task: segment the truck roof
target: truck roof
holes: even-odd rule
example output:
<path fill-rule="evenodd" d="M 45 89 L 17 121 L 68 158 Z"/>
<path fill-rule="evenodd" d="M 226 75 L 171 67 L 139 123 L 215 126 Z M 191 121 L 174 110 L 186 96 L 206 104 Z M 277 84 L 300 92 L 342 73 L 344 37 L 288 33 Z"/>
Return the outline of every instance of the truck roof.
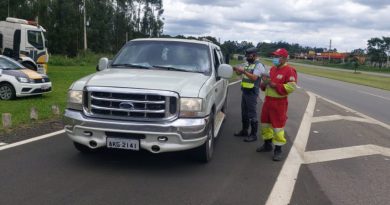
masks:
<path fill-rule="evenodd" d="M 182 42 L 192 43 L 203 44 L 209 46 L 209 45 L 218 46 L 216 45 L 210 41 L 206 41 L 196 40 L 188 39 L 170 38 L 137 38 L 139 39 L 134 39 L 130 41 L 165 41 Z"/>

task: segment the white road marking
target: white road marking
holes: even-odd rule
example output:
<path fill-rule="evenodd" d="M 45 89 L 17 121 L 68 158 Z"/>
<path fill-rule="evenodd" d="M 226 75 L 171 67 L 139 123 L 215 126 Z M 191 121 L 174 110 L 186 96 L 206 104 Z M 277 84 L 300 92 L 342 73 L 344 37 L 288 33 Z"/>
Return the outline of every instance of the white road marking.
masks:
<path fill-rule="evenodd" d="M 386 100 L 390 101 L 390 98 L 385 97 L 378 95 L 373 94 L 368 92 L 362 91 L 358 91 L 358 92 L 373 96 L 384 99 L 385 100 Z"/>
<path fill-rule="evenodd" d="M 6 145 L 8 143 L 0 142 L 0 146 Z"/>
<path fill-rule="evenodd" d="M 0 151 L 4 150 L 18 146 L 22 145 L 36 141 L 47 138 L 55 136 L 61 134 L 65 132 L 64 130 L 61 130 L 54 132 L 40 136 L 32 138 L 25 140 L 10 144 L 6 145 L 0 147 Z"/>
<path fill-rule="evenodd" d="M 308 92 L 310 98 L 300 126 L 297 135 L 294 142 L 276 181 L 270 194 L 267 200 L 266 205 L 282 205 L 289 204 L 294 188 L 300 167 L 303 162 L 303 153 L 305 149 L 308 139 L 310 133 L 311 123 L 311 118 L 312 118 L 316 102 L 316 98 L 312 93 Z"/>
<path fill-rule="evenodd" d="M 367 119 L 359 117 L 350 116 L 332 115 L 330 115 L 328 116 L 313 117 L 312 119 L 312 123 L 325 122 L 329 121 L 344 120 L 360 122 L 363 122 L 368 123 L 377 124 L 377 123 L 369 119 Z"/>
<path fill-rule="evenodd" d="M 387 124 L 375 119 L 363 114 L 356 111 L 350 108 L 340 104 L 333 101 L 320 96 L 316 95 L 317 97 L 322 99 L 337 106 L 353 113 L 357 115 L 372 121 L 381 126 L 385 128 L 390 130 L 390 125 Z"/>
<path fill-rule="evenodd" d="M 278 176 L 265 205 L 285 205 L 290 203 L 291 198 L 298 175 L 301 164 L 305 164 L 329 161 L 378 154 L 385 156 L 390 157 L 390 148 L 383 147 L 375 145 L 366 145 L 340 148 L 324 150 L 320 150 L 305 152 L 306 147 L 310 133 L 311 125 L 313 123 L 323 122 L 342 119 L 346 120 L 370 123 L 381 125 L 381 126 L 390 130 L 390 126 L 387 124 L 379 121 L 340 104 L 310 92 L 307 92 L 309 96 L 309 101 L 301 122 L 298 132 L 290 151 Z M 333 115 L 329 116 L 313 117 L 313 111 L 314 113 L 317 97 L 344 109 L 361 117 Z"/>
<path fill-rule="evenodd" d="M 228 86 L 231 86 L 240 82 L 242 81 L 240 80 L 236 81 L 228 84 L 230 85 Z"/>
<path fill-rule="evenodd" d="M 385 156 L 390 156 L 390 149 L 370 144 L 371 145 L 366 145 L 347 147 L 331 149 L 305 152 L 304 155 L 304 163 L 308 164 L 329 161 L 345 159 L 363 156 L 381 154 Z"/>

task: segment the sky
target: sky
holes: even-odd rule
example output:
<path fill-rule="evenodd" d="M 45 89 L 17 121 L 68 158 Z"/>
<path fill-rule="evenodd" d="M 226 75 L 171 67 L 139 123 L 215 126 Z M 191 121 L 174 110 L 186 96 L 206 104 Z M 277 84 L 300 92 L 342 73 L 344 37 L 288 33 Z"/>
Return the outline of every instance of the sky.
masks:
<path fill-rule="evenodd" d="M 367 47 L 367 40 L 375 37 L 390 36 L 390 0 L 163 0 L 164 34 L 192 36 L 214 36 L 222 42 L 229 40 L 251 42 L 255 45 L 260 42 L 275 42 L 282 41 L 290 43 L 298 43 L 303 46 L 329 48 L 330 40 L 332 40 L 332 49 L 336 48 L 339 52 L 348 52 L 354 49 Z"/>

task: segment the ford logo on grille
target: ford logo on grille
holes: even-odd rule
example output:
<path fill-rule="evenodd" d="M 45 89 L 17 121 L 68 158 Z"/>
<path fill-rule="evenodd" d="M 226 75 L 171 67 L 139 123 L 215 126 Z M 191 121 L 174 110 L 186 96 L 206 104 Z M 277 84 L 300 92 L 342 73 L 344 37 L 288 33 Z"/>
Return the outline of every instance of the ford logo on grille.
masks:
<path fill-rule="evenodd" d="M 122 102 L 119 104 L 119 108 L 124 109 L 133 110 L 134 108 L 134 104 L 130 102 Z"/>

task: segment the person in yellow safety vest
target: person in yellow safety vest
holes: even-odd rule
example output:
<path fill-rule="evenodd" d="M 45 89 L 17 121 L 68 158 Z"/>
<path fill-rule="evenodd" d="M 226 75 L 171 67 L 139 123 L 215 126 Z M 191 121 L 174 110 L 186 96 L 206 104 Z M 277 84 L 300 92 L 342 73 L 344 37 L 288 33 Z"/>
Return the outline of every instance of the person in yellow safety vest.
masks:
<path fill-rule="evenodd" d="M 261 75 L 266 74 L 265 66 L 257 60 L 257 48 L 253 47 L 246 50 L 245 54 L 247 63 L 244 67 L 238 66 L 233 67 L 235 71 L 238 75 L 242 75 L 241 89 L 242 91 L 241 109 L 242 125 L 242 129 L 238 132 L 234 133 L 234 136 L 241 137 L 245 137 L 244 142 L 252 142 L 257 140 L 258 123 L 257 106 L 257 101 L 259 93 L 259 87 L 261 79 Z M 248 136 L 248 132 L 249 124 L 251 127 L 251 131 Z"/>
<path fill-rule="evenodd" d="M 262 146 L 256 149 L 257 152 L 269 152 L 273 150 L 273 143 L 275 146 L 273 160 L 278 161 L 282 160 L 282 147 L 286 142 L 284 128 L 287 120 L 288 100 L 287 96 L 293 92 L 296 89 L 297 75 L 295 68 L 287 64 L 288 53 L 286 49 L 282 48 L 277 50 L 272 54 L 274 55 L 273 62 L 274 66 L 270 69 L 269 79 L 264 79 L 260 86 L 261 90 L 265 91 L 265 98 L 262 109 L 261 116 L 261 131 L 264 142 Z"/>

